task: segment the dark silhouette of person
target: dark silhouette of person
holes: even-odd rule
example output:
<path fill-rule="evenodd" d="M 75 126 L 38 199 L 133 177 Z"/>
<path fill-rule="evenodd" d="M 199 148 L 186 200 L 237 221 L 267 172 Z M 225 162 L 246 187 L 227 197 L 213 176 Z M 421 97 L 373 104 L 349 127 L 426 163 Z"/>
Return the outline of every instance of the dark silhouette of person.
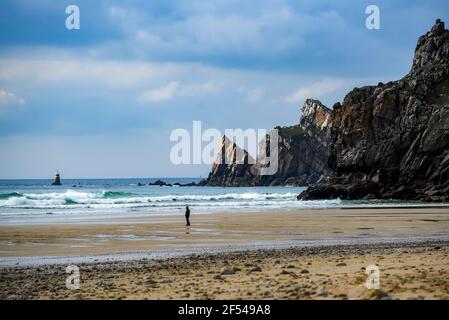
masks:
<path fill-rule="evenodd" d="M 189 222 L 190 215 L 190 211 L 189 206 L 186 206 L 185 216 L 186 220 L 186 226 L 190 226 L 190 220 Z"/>

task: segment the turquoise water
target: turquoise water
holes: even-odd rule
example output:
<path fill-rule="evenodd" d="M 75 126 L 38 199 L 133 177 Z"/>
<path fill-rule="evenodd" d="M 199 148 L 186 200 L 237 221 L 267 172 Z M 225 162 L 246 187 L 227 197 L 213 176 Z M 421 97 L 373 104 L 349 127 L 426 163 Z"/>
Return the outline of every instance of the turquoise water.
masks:
<path fill-rule="evenodd" d="M 296 196 L 305 188 L 297 187 L 278 187 L 230 188 L 210 187 L 150 186 L 147 184 L 158 179 L 71 179 L 63 181 L 63 186 L 51 186 L 51 180 L 0 180 L 0 215 L 62 214 L 107 212 L 111 213 L 141 212 L 169 214 L 178 212 L 188 205 L 193 209 L 200 212 L 221 211 L 250 208 L 258 209 L 277 208 L 285 206 L 297 206 Z M 197 182 L 201 179 L 191 178 L 166 178 L 161 180 L 173 184 L 177 182 L 182 183 Z M 145 185 L 139 187 L 139 183 Z"/>
<path fill-rule="evenodd" d="M 189 205 L 194 213 L 237 211 L 280 210 L 288 210 L 345 207 L 398 206 L 408 205 L 412 206 L 429 205 L 415 202 L 381 201 L 343 201 L 338 199 L 315 201 L 297 201 L 296 196 L 306 188 L 302 187 L 249 187 L 233 188 L 211 187 L 147 186 L 158 179 L 73 179 L 63 180 L 63 186 L 51 186 L 51 180 L 0 180 L 0 224 L 7 224 L 11 221 L 26 221 L 29 217 L 46 219 L 50 216 L 68 217 L 79 216 L 122 216 L 163 214 L 162 215 L 183 213 L 185 206 Z M 171 183 L 178 183 L 198 182 L 198 178 L 162 178 L 161 180 Z M 147 184 L 141 187 L 138 183 Z"/>

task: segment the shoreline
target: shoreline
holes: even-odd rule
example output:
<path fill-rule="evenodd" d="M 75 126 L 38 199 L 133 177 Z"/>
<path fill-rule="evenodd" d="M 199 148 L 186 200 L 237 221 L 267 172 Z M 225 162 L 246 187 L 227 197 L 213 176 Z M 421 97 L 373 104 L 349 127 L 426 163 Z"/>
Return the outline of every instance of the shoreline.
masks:
<path fill-rule="evenodd" d="M 94 219 L 81 223 L 69 221 L 63 224 L 45 224 L 10 226 L 0 226 L 0 266 L 14 263 L 39 263 L 39 259 L 52 263 L 71 257 L 79 257 L 77 261 L 84 259 L 123 259 L 137 257 L 144 255 L 161 256 L 177 251 L 190 252 L 246 248 L 255 248 L 299 246 L 313 246 L 322 243 L 327 244 L 395 241 L 409 241 L 415 239 L 446 239 L 449 235 L 449 210 L 445 208 L 434 207 L 430 208 L 410 208 L 331 210 L 302 210 L 290 211 L 198 214 L 191 216 L 192 227 L 186 227 L 183 215 L 126 217 L 102 219 Z"/>
<path fill-rule="evenodd" d="M 50 224 L 11 226 L 0 226 L 0 298 L 7 299 L 295 299 L 449 299 L 449 209 L 433 207 L 429 208 L 396 208 L 336 210 L 301 210 L 291 211 L 199 214 L 191 216 L 192 227 L 187 228 L 183 215 L 109 218 L 82 223 Z M 74 290 L 66 287 L 67 265 L 78 266 L 80 274 L 80 288 Z M 380 289 L 366 289 L 366 268 L 375 266 L 380 272 Z"/>
<path fill-rule="evenodd" d="M 160 260 L 178 258 L 188 258 L 192 256 L 203 255 L 211 255 L 236 254 L 244 252 L 296 250 L 311 248 L 337 248 L 343 246 L 366 246 L 377 245 L 382 246 L 395 245 L 400 246 L 419 245 L 423 245 L 435 243 L 449 243 L 449 233 L 446 235 L 426 237 L 392 238 L 358 238 L 336 239 L 323 239 L 297 242 L 293 241 L 278 241 L 274 243 L 269 242 L 248 244 L 244 246 L 236 246 L 234 245 L 224 246 L 189 248 L 162 249 L 150 251 L 120 252 L 108 254 L 76 256 L 32 256 L 4 257 L 0 258 L 0 271 L 2 268 L 21 267 L 28 267 L 51 266 L 77 264 L 96 264 L 109 263 L 132 262 L 142 260 Z"/>

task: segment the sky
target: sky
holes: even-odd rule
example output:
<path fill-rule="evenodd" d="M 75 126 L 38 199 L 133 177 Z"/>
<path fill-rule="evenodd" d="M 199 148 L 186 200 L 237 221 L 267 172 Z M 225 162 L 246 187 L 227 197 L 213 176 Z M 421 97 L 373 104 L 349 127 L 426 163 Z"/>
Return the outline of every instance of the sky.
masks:
<path fill-rule="evenodd" d="M 29 178 L 51 178 L 57 168 L 67 178 L 196 177 L 207 176 L 210 165 L 175 165 L 170 162 L 170 151 L 174 144 L 170 139 L 170 133 L 179 127 L 192 131 L 192 121 L 201 121 L 202 129 L 215 128 L 223 132 L 228 128 L 271 128 L 278 125 L 284 126 L 298 124 L 301 106 L 307 98 L 319 99 L 329 107 L 341 100 L 352 88 L 399 79 L 409 71 L 418 37 L 429 30 L 438 17 L 449 23 L 449 1 L 363 0 L 336 1 L 324 0 L 270 0 L 248 1 L 224 0 L 126 0 L 122 1 L 102 0 L 91 1 L 77 0 L 1 0 L 0 5 L 0 179 Z M 380 8 L 380 29 L 367 29 L 365 8 L 372 3 Z M 78 5 L 80 12 L 80 30 L 66 29 L 67 5 Z"/>

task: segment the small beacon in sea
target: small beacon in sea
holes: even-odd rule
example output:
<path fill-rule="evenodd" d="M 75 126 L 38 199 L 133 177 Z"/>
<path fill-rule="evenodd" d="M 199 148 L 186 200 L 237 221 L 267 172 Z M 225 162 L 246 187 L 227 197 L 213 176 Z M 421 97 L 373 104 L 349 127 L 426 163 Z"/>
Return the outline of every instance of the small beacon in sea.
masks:
<path fill-rule="evenodd" d="M 61 185 L 60 175 L 58 171 L 56 171 L 56 172 L 53 183 L 51 184 L 54 185 Z"/>

